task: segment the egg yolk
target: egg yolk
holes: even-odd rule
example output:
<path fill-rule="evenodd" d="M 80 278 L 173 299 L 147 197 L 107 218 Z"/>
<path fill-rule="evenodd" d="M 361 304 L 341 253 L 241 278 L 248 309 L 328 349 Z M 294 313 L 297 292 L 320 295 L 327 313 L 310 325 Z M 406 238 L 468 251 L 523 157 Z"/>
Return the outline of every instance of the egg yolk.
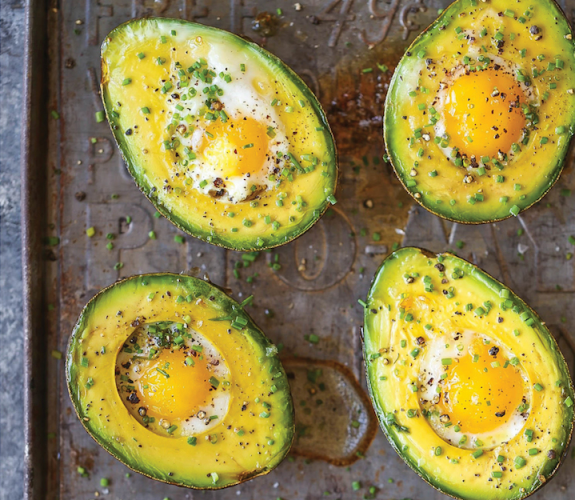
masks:
<path fill-rule="evenodd" d="M 185 350 L 177 350 L 163 349 L 156 360 L 151 361 L 143 368 L 142 375 L 136 383 L 136 387 L 141 405 L 147 409 L 147 414 L 159 418 L 186 418 L 195 414 L 200 408 L 209 404 L 211 387 L 209 381 L 211 373 L 207 368 L 206 360 L 200 360 L 199 356 L 193 357 L 194 364 L 188 366 L 185 361 L 188 355 Z"/>
<path fill-rule="evenodd" d="M 484 156 L 497 157 L 499 151 L 506 154 L 511 150 L 512 144 L 520 141 L 526 121 L 520 105 L 524 100 L 524 95 L 517 81 L 510 75 L 492 69 L 467 74 L 458 78 L 448 90 L 443 116 L 447 133 L 450 139 L 450 144 L 469 156 L 473 155 L 478 159 Z"/>
<path fill-rule="evenodd" d="M 229 119 L 226 123 L 216 120 L 210 123 L 205 130 L 203 139 L 198 151 L 213 165 L 220 169 L 224 177 L 242 176 L 246 174 L 252 174 L 262 170 L 268 156 L 268 142 L 267 127 L 263 124 L 254 119 L 246 117 L 238 120 Z"/>
<path fill-rule="evenodd" d="M 460 425 L 463 432 L 480 433 L 491 431 L 508 421 L 517 407 L 521 404 L 524 393 L 523 381 L 519 370 L 510 364 L 504 369 L 506 358 L 500 350 L 494 355 L 495 348 L 492 343 L 485 345 L 482 340 L 476 340 L 465 355 L 457 358 L 447 369 L 443 387 L 443 393 L 438 405 L 438 412 L 449 415 L 451 423 Z M 491 365 L 498 362 L 498 366 Z"/>

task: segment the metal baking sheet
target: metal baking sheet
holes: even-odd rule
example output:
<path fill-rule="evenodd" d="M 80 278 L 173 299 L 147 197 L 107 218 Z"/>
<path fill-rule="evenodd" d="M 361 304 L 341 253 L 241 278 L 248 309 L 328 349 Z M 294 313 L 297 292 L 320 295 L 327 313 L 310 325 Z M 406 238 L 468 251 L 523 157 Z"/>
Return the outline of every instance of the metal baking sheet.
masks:
<path fill-rule="evenodd" d="M 439 499 L 443 497 L 407 468 L 380 432 L 363 458 L 346 469 L 322 461 L 292 457 L 266 476 L 223 491 L 197 492 L 159 483 L 129 471 L 92 441 L 75 417 L 65 386 L 63 361 L 51 356 L 53 350 L 64 352 L 71 329 L 83 305 L 101 288 L 131 274 L 158 271 L 184 272 L 197 268 L 215 283 L 230 288 L 236 298 L 256 295 L 250 313 L 274 342 L 283 344 L 282 357 L 304 356 L 344 363 L 364 386 L 360 334 L 362 311 L 356 300 L 366 295 L 370 280 L 381 261 L 395 245 L 419 245 L 435 251 L 454 249 L 515 289 L 538 310 L 556 335 L 572 370 L 575 365 L 575 259 L 567 260 L 568 235 L 575 235 L 575 195 L 565 196 L 567 188 L 575 192 L 573 153 L 559 183 L 543 201 L 522 216 L 497 224 L 468 227 L 446 222 L 413 205 L 383 159 L 382 108 L 391 72 L 408 44 L 449 2 L 440 0 L 202 0 L 28 0 L 25 119 L 27 128 L 23 145 L 23 183 L 26 364 L 27 499 L 186 499 L 281 498 L 286 499 L 361 498 L 373 484 L 377 489 L 376 499 Z M 154 218 L 154 208 L 139 192 L 123 165 L 106 123 L 95 123 L 94 113 L 102 108 L 99 89 L 99 43 L 111 29 L 130 18 L 149 15 L 185 18 L 223 28 L 254 39 L 294 68 L 323 102 L 336 136 L 341 161 L 337 203 L 305 236 L 270 253 L 264 253 L 236 280 L 233 269 L 241 254 L 207 245 L 186 235 L 184 245 L 173 241 L 178 231 L 166 220 Z M 556 478 L 533 498 L 571 499 L 575 488 L 574 461 L 569 457 Z M 269 12 L 275 17 L 274 35 L 263 38 L 257 28 L 260 13 Z M 561 2 L 569 18 L 575 14 L 575 0 Z M 278 253 L 282 268 L 275 273 L 267 264 Z M 116 234 L 114 251 L 106 250 L 106 233 Z M 303 337 L 312 333 L 321 339 L 312 345 Z M 87 239 L 85 229 L 94 226 L 97 236 Z M 352 491 L 352 480 L 361 482 L 361 490 Z M 148 231 L 155 230 L 158 240 L 148 240 Z M 77 473 L 79 465 L 89 472 L 86 478 Z M 109 487 L 100 487 L 102 477 L 109 478 Z M 377 63 L 387 65 L 391 71 L 383 72 Z M 245 279 L 257 272 L 252 284 Z"/>

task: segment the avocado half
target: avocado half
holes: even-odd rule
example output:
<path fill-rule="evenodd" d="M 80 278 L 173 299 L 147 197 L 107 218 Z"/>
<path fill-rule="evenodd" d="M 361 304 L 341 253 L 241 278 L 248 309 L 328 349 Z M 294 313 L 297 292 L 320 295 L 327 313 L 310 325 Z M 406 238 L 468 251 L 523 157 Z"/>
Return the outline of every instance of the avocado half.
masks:
<path fill-rule="evenodd" d="M 536 491 L 554 475 L 566 453 L 573 430 L 575 396 L 567 365 L 551 333 L 533 310 L 509 289 L 474 265 L 452 254 L 433 254 L 425 250 L 407 247 L 390 255 L 377 271 L 367 299 L 364 322 L 364 354 L 369 392 L 383 431 L 396 451 L 413 470 L 431 485 L 446 494 L 465 500 L 522 499 Z"/>
<path fill-rule="evenodd" d="M 302 80 L 280 60 L 256 44 L 222 30 L 182 20 L 162 18 L 130 20 L 111 31 L 102 44 L 101 55 L 102 72 L 101 93 L 108 121 L 128 169 L 139 187 L 160 213 L 180 229 L 202 240 L 231 249 L 245 251 L 266 249 L 287 243 L 310 229 L 335 199 L 337 160 L 334 139 L 319 102 Z"/>
<path fill-rule="evenodd" d="M 269 472 L 280 463 L 290 449 L 294 434 L 294 410 L 288 382 L 275 348 L 238 303 L 211 284 L 195 278 L 173 274 L 150 274 L 127 278 L 99 292 L 84 308 L 70 338 L 66 361 L 66 374 L 69 393 L 78 417 L 86 430 L 104 449 L 133 470 L 160 481 L 198 489 L 217 489 L 234 485 Z M 194 414 L 186 413 L 187 397 L 196 398 L 201 390 L 206 401 L 194 409 Z"/>
<path fill-rule="evenodd" d="M 542 198 L 559 178 L 575 127 L 575 48 L 570 25 L 554 0 L 508 2 L 504 0 L 457 0 L 442 12 L 429 28 L 416 38 L 397 66 L 385 102 L 384 137 L 390 162 L 404 187 L 424 208 L 443 218 L 461 223 L 485 223 L 516 216 Z"/>

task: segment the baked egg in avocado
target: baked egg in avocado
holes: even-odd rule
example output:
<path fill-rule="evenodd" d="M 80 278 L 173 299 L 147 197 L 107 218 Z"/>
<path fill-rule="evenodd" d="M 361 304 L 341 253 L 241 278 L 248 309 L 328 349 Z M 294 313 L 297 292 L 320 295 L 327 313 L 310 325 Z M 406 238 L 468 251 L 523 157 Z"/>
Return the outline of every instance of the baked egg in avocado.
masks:
<path fill-rule="evenodd" d="M 533 310 L 509 289 L 472 264 L 451 254 L 436 254 L 410 247 L 396 251 L 385 260 L 376 274 L 366 302 L 364 324 L 364 355 L 371 398 L 382 428 L 394 448 L 410 467 L 435 488 L 454 497 L 467 500 L 522 499 L 534 492 L 554 475 L 567 451 L 573 429 L 575 396 L 568 367 L 551 333 Z"/>
<path fill-rule="evenodd" d="M 570 25 L 555 1 L 457 0 L 442 12 L 435 22 L 413 42 L 396 68 L 385 102 L 384 136 L 390 161 L 403 185 L 420 204 L 436 215 L 461 223 L 484 223 L 516 216 L 544 196 L 560 175 L 575 125 L 575 49 Z"/>
<path fill-rule="evenodd" d="M 281 61 L 254 43 L 219 29 L 181 20 L 149 18 L 129 21 L 110 32 L 102 46 L 102 99 L 114 136 L 131 174 L 142 191 L 163 215 L 182 230 L 207 242 L 237 250 L 258 250 L 285 244 L 309 229 L 335 199 L 337 164 L 334 140 L 319 102 L 301 79 Z"/>
<path fill-rule="evenodd" d="M 244 311 L 243 307 L 212 285 L 199 279 L 173 274 L 150 274 L 125 279 L 99 292 L 84 308 L 71 336 L 66 361 L 67 383 L 72 402 L 83 426 L 101 446 L 130 468 L 154 479 L 192 488 L 215 489 L 233 485 L 268 472 L 280 463 L 290 448 L 294 433 L 294 410 L 287 380 L 275 348 Z"/>

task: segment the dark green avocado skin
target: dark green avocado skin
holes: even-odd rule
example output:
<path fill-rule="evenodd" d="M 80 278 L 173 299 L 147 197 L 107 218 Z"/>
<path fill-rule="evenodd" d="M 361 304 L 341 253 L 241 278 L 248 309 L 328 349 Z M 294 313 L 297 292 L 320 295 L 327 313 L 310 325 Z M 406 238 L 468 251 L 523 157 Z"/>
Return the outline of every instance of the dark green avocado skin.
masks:
<path fill-rule="evenodd" d="M 437 258 L 441 256 L 447 269 L 451 270 L 457 267 L 464 273 L 465 278 L 488 288 L 494 292 L 495 297 L 499 297 L 500 291 L 504 289 L 509 291 L 509 299 L 529 313 L 534 322 L 531 328 L 545 345 L 545 355 L 557 369 L 558 375 L 563 382 L 562 389 L 562 400 L 569 398 L 575 402 L 575 392 L 567 364 L 554 338 L 542 320 L 532 308 L 507 287 L 475 265 L 450 253 L 436 254 L 424 249 L 413 247 L 404 247 L 392 253 L 384 260 L 373 278 L 364 309 L 363 350 L 369 394 L 381 427 L 389 442 L 406 464 L 431 486 L 445 494 L 461 500 L 518 500 L 526 498 L 543 486 L 552 478 L 567 455 L 575 423 L 575 404 L 571 406 L 562 405 L 562 423 L 556 446 L 557 454 L 556 459 L 546 461 L 536 476 L 532 477 L 529 486 L 522 491 L 518 488 L 498 490 L 498 496 L 487 498 L 463 485 L 456 489 L 451 487 L 442 482 L 442 477 L 432 473 L 419 465 L 420 458 L 426 459 L 410 448 L 405 451 L 399 437 L 407 431 L 399 429 L 394 416 L 399 412 L 388 404 L 388 392 L 382 389 L 376 366 L 369 356 L 379 350 L 379 338 L 382 331 L 384 335 L 388 330 L 382 329 L 381 306 L 385 307 L 379 294 L 392 286 L 397 287 L 396 275 L 402 276 L 413 268 L 413 260 L 423 257 L 432 270 Z M 409 292 L 409 285 L 402 281 L 404 289 Z M 457 280 L 452 280 L 456 288 Z"/>
<path fill-rule="evenodd" d="M 559 150 L 549 158 L 550 165 L 543 183 L 525 194 L 524 200 L 516 199 L 511 203 L 503 204 L 495 209 L 487 209 L 480 202 L 470 206 L 465 199 L 458 199 L 456 205 L 451 205 L 448 200 L 438 200 L 431 191 L 419 192 L 417 187 L 409 187 L 408 182 L 413 179 L 410 174 L 414 164 L 404 155 L 407 148 L 405 139 L 396 133 L 396 124 L 403 120 L 397 104 L 403 100 L 409 91 L 403 83 L 409 61 L 416 57 L 418 53 L 435 44 L 436 36 L 444 31 L 443 24 L 448 24 L 448 30 L 453 28 L 458 18 L 470 15 L 482 6 L 491 2 L 482 0 L 456 0 L 439 14 L 436 20 L 416 38 L 403 55 L 394 72 L 385 101 L 383 121 L 383 136 L 389 160 L 399 180 L 414 200 L 430 212 L 446 220 L 463 224 L 479 224 L 497 222 L 518 215 L 537 203 L 548 193 L 558 180 L 564 168 L 572 137 L 575 133 L 575 115 L 568 114 L 563 117 L 567 132 L 566 139 Z M 550 29 L 554 32 L 565 33 L 565 38 L 561 40 L 561 55 L 569 59 L 568 65 L 561 71 L 573 73 L 575 66 L 574 56 L 575 48 L 571 26 L 564 12 L 555 0 L 540 0 L 532 2 L 519 0 L 522 3 L 508 2 L 499 2 L 503 5 L 521 13 L 529 6 L 535 6 L 539 9 L 546 9 Z M 517 214 L 509 212 L 514 204 L 520 209 Z M 458 193 L 453 193 L 453 197 L 457 199 Z M 530 26 L 529 22 L 522 26 Z"/>
<path fill-rule="evenodd" d="M 285 458 L 291 447 L 295 433 L 295 414 L 287 376 L 277 353 L 277 349 L 254 322 L 241 305 L 216 286 L 206 281 L 185 275 L 169 273 L 156 273 L 133 276 L 123 279 L 98 292 L 84 307 L 70 336 L 66 357 L 66 378 L 68 391 L 78 418 L 89 435 L 110 454 L 132 470 L 159 481 L 195 489 L 222 489 L 271 472 Z M 170 298 L 177 304 L 173 290 L 194 301 L 203 301 L 213 313 L 213 321 L 229 323 L 230 336 L 237 335 L 247 337 L 261 356 L 248 362 L 266 365 L 266 372 L 275 374 L 274 411 L 277 419 L 274 425 L 284 431 L 278 453 L 266 463 L 258 465 L 256 458 L 253 469 L 248 469 L 238 476 L 223 477 L 216 483 L 209 477 L 198 476 L 176 477 L 162 465 L 161 460 L 155 462 L 138 460 L 137 454 L 130 447 L 131 441 L 124 442 L 116 436 L 111 435 L 105 426 L 96 425 L 88 410 L 93 404 L 94 392 L 87 392 L 82 382 L 82 357 L 87 356 L 85 348 L 86 331 L 90 332 L 91 318 L 104 308 L 117 310 L 120 318 L 130 318 L 130 312 L 125 310 L 125 297 L 140 296 L 140 303 L 147 304 L 149 294 L 160 295 L 162 290 L 172 290 Z M 116 363 L 116 356 L 109 352 L 98 357 L 99 368 L 107 371 L 106 361 Z M 97 390 L 103 398 L 111 388 L 104 387 L 96 381 L 90 391 Z M 238 318 L 245 324 L 241 331 L 232 326 L 232 322 Z M 146 446 L 146 442 L 139 442 L 141 446 Z M 119 320 L 113 317 L 112 324 Z M 122 410 L 121 415 L 125 416 L 127 412 Z M 117 391 L 115 384 L 112 390 Z"/>
<path fill-rule="evenodd" d="M 106 84 L 102 81 L 101 94 L 107 118 L 111 126 L 111 130 L 128 170 L 134 179 L 139 189 L 162 215 L 181 230 L 203 241 L 228 249 L 240 251 L 259 251 L 283 245 L 299 237 L 311 228 L 321 217 L 331 204 L 326 195 L 319 206 L 310 207 L 300 222 L 291 226 L 288 231 L 279 231 L 277 235 L 271 234 L 258 237 L 239 236 L 232 232 L 220 232 L 217 228 L 207 232 L 196 220 L 200 212 L 195 210 L 185 214 L 178 214 L 173 211 L 170 203 L 160 200 L 157 194 L 157 187 L 153 185 L 130 151 L 129 138 L 119 127 L 114 127 L 114 119 L 112 114 L 114 103 Z M 154 26 L 164 26 L 174 29 L 191 27 L 199 33 L 209 37 L 222 38 L 232 45 L 238 46 L 252 55 L 255 61 L 271 68 L 278 79 L 284 79 L 294 82 L 314 111 L 325 133 L 327 146 L 326 157 L 331 158 L 329 163 L 330 193 L 333 197 L 336 190 L 338 175 L 338 159 L 334 136 L 331 130 L 325 113 L 318 100 L 300 77 L 277 57 L 253 42 L 223 30 L 217 28 L 179 19 L 161 18 L 144 18 L 131 20 L 117 27 L 106 38 L 101 46 L 102 64 L 108 46 L 126 33 Z"/>

